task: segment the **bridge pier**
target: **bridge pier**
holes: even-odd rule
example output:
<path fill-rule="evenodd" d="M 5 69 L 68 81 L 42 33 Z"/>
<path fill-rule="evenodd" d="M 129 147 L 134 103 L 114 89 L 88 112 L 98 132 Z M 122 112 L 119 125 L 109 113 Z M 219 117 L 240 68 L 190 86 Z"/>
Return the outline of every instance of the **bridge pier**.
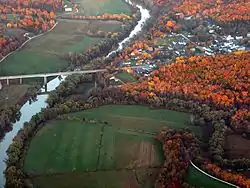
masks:
<path fill-rule="evenodd" d="M 44 76 L 44 85 L 47 85 L 47 78 L 48 77 Z"/>
<path fill-rule="evenodd" d="M 99 73 L 108 72 L 108 70 L 106 69 L 96 69 L 92 70 L 86 70 L 76 71 L 60 72 L 50 73 L 32 74 L 24 75 L 6 76 L 0 76 L 0 80 L 3 80 L 5 83 L 5 79 L 8 86 L 10 84 L 10 80 L 15 79 L 19 79 L 20 84 L 23 84 L 22 79 L 29 78 L 44 78 L 44 85 L 48 84 L 47 83 L 47 77 L 59 76 L 60 75 L 66 76 L 74 74 L 95 74 Z M 96 76 L 95 81 L 93 78 L 93 81 L 95 82 L 95 86 L 96 88 L 98 83 L 99 84 L 98 76 Z M 142 66 L 134 66 L 136 67 L 131 67 L 132 69 L 135 68 L 144 67 Z"/>
<path fill-rule="evenodd" d="M 44 85 L 45 89 L 45 92 L 47 92 L 47 84 Z"/>
<path fill-rule="evenodd" d="M 44 82 L 45 92 L 47 92 L 47 78 L 48 77 L 44 76 Z"/>
<path fill-rule="evenodd" d="M 92 73 L 92 81 L 94 82 L 94 86 L 96 89 L 97 85 L 97 77 L 95 72 L 93 75 Z"/>
<path fill-rule="evenodd" d="M 97 74 L 95 72 L 93 76 L 94 82 L 94 87 L 97 88 Z"/>
<path fill-rule="evenodd" d="M 22 78 L 20 78 L 19 80 L 20 86 L 22 83 Z"/>

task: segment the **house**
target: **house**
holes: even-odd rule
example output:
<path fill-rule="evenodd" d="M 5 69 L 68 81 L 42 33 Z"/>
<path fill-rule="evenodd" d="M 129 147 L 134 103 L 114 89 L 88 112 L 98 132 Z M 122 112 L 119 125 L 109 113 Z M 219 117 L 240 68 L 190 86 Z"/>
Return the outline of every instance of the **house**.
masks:
<path fill-rule="evenodd" d="M 64 9 L 66 13 L 67 12 L 72 12 L 73 11 L 72 8 L 68 8 L 68 7 Z"/>

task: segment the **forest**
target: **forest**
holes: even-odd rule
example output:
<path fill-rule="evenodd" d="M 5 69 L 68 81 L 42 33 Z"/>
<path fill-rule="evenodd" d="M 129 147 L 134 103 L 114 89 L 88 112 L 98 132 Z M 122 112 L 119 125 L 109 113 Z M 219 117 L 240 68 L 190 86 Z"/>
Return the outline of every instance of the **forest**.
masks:
<path fill-rule="evenodd" d="M 194 164 L 199 168 L 213 176 L 229 183 L 245 188 L 250 186 L 250 178 L 248 172 L 250 168 L 250 158 L 242 157 L 233 158 L 229 156 L 226 146 L 230 141 L 228 135 L 234 135 L 244 140 L 249 140 L 250 110 L 249 79 L 250 61 L 250 50 L 240 50 L 209 55 L 204 54 L 196 54 L 191 49 L 198 45 L 202 45 L 207 47 L 224 35 L 231 34 L 235 37 L 242 34 L 242 42 L 247 48 L 250 43 L 247 34 L 249 30 L 249 1 L 180 0 L 176 1 L 163 0 L 143 1 L 138 1 L 150 9 L 152 17 L 146 22 L 142 32 L 139 36 L 135 36 L 131 42 L 127 42 L 124 49 L 113 54 L 109 57 L 105 57 L 109 52 L 117 47 L 117 43 L 128 36 L 141 18 L 140 12 L 136 11 L 132 16 L 120 14 L 106 14 L 99 16 L 81 16 L 77 15 L 61 17 L 66 19 L 89 20 L 113 20 L 122 21 L 125 25 L 122 31 L 114 35 L 108 37 L 103 41 L 86 51 L 65 54 L 62 58 L 69 62 L 69 69 L 82 68 L 88 65 L 93 69 L 106 68 L 109 72 L 86 76 L 78 74 L 68 76 L 55 90 L 51 91 L 46 101 L 48 106 L 32 117 L 18 132 L 7 151 L 8 157 L 6 161 L 7 167 L 5 171 L 6 187 L 32 187 L 32 175 L 24 171 L 25 159 L 32 141 L 46 125 L 51 120 L 59 119 L 63 116 L 73 112 L 79 112 L 107 105 L 140 105 L 147 106 L 151 109 L 163 109 L 193 114 L 193 124 L 202 130 L 201 136 L 198 136 L 188 129 L 177 130 L 167 127 L 158 132 L 155 138 L 161 145 L 164 156 L 164 161 L 159 168 L 159 172 L 153 186 L 158 187 L 176 188 L 183 187 L 199 187 L 188 182 L 188 168 Z M 56 14 L 53 10 L 61 7 L 60 2 L 46 1 L 33 1 L 32 5 L 27 1 L 10 1 L 0 7 L 0 12 L 3 13 L 2 20 L 8 28 L 19 28 L 36 33 L 45 32 L 54 26 L 56 22 Z M 171 60 L 166 62 L 167 56 L 159 45 L 155 45 L 159 39 L 164 40 L 174 34 L 184 35 L 186 31 L 194 36 L 186 42 L 186 55 L 171 56 Z M 12 123 L 16 121 L 20 115 L 16 107 L 11 107 L 0 111 L 1 130 L 11 129 Z M 3 36 L 0 40 L 2 49 L 1 58 L 18 48 L 27 38 L 7 38 Z M 158 65 L 155 69 L 146 76 L 140 76 L 128 66 L 120 66 L 120 62 L 132 62 L 133 59 L 136 65 L 144 65 L 150 62 Z M 139 80 L 118 85 L 113 85 L 110 79 L 116 72 L 131 73 Z M 93 81 L 97 82 L 97 86 L 90 89 L 87 96 L 78 92 L 79 85 Z M 208 33 L 209 21 L 219 27 L 216 36 Z M 14 15 L 15 20 L 9 22 L 6 16 L 10 13 Z"/>

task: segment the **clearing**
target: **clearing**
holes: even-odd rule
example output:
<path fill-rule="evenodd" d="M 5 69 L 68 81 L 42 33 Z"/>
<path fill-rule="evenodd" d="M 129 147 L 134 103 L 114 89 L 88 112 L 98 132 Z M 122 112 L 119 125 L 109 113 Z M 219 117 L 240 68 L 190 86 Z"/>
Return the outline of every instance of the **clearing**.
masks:
<path fill-rule="evenodd" d="M 119 79 L 123 82 L 125 83 L 132 82 L 137 82 L 137 80 L 134 76 L 133 74 L 125 72 L 122 72 L 115 75 L 115 77 Z"/>
<path fill-rule="evenodd" d="M 207 176 L 203 174 L 195 168 L 194 167 L 190 165 L 189 169 L 188 170 L 187 182 L 191 185 L 196 186 L 198 186 L 202 188 L 231 188 L 233 187 L 226 184 L 222 183 Z"/>
<path fill-rule="evenodd" d="M 152 183 L 157 179 L 158 169 L 153 168 L 149 168 L 145 169 L 141 169 L 132 170 L 108 171 L 84 172 L 79 173 L 75 172 L 60 174 L 52 175 L 48 175 L 38 176 L 34 178 L 35 187 L 45 188 L 49 187 L 58 188 L 72 188 L 70 187 L 79 188 L 99 188 L 97 187 L 104 188 L 119 188 L 126 187 L 141 188 L 139 187 L 148 188 L 152 188 L 154 184 Z"/>
<path fill-rule="evenodd" d="M 35 185 L 41 187 L 48 187 L 48 185 L 55 187 L 103 187 L 104 184 L 107 187 L 152 187 L 159 171 L 158 167 L 161 165 L 164 159 L 160 143 L 154 139 L 156 134 L 162 127 L 167 126 L 178 128 L 189 127 L 197 133 L 200 133 L 199 127 L 193 127 L 188 125 L 190 118 L 190 114 L 166 110 L 154 110 L 144 106 L 128 105 L 109 105 L 69 114 L 67 115 L 81 119 L 93 120 L 92 123 L 74 120 L 57 120 L 51 121 L 37 133 L 30 145 L 25 161 L 24 170 L 32 175 Z"/>
<path fill-rule="evenodd" d="M 94 16 L 101 15 L 105 13 L 118 14 L 125 14 L 129 15 L 131 14 L 131 10 L 128 4 L 126 3 L 122 0 L 80 0 L 73 0 L 71 1 L 75 3 L 79 5 L 78 6 L 79 14 L 81 14 L 89 16 Z"/>
<path fill-rule="evenodd" d="M 0 94 L 0 108 L 3 107 L 11 105 L 14 105 L 20 103 L 21 101 L 27 93 L 31 87 L 30 85 L 24 84 L 22 85 L 15 85 L 5 86 L 1 89 Z"/>
<path fill-rule="evenodd" d="M 0 75 L 4 76 L 9 75 L 29 74 L 38 73 L 53 72 L 58 71 L 64 69 L 68 67 L 68 62 L 59 58 L 63 55 L 69 52 L 82 52 L 87 50 L 87 49 L 100 42 L 103 38 L 93 37 L 89 37 L 85 35 L 89 29 L 92 31 L 101 30 L 108 31 L 108 27 L 110 32 L 116 32 L 120 30 L 121 23 L 116 21 L 112 22 L 113 21 L 104 22 L 106 21 L 75 21 L 71 20 L 69 21 L 60 21 L 54 30 L 38 38 L 33 40 L 25 45 L 23 49 L 13 54 L 0 64 Z"/>
<path fill-rule="evenodd" d="M 191 116 L 190 114 L 174 111 L 162 109 L 151 109 L 147 107 L 143 106 L 133 105 L 107 105 L 97 108 L 93 108 L 93 109 L 80 112 L 74 113 L 75 116 L 81 117 L 85 117 L 90 119 L 94 119 L 106 121 L 110 124 L 118 128 L 126 127 L 126 128 L 134 130 L 143 130 L 144 132 L 157 133 L 165 126 L 172 128 L 178 129 L 187 127 L 198 135 L 202 134 L 201 133 L 200 127 L 194 126 L 190 126 L 189 124 Z"/>

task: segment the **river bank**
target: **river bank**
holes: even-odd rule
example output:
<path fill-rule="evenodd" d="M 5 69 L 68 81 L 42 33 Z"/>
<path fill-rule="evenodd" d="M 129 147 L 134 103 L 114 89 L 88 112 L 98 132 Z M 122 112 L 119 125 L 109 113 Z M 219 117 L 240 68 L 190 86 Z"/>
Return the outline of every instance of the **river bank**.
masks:
<path fill-rule="evenodd" d="M 113 53 L 117 52 L 117 49 L 111 52 L 109 53 Z M 128 39 L 127 42 L 129 41 Z M 122 46 L 121 49 L 123 48 Z M 22 126 L 21 124 L 20 126 Z M 130 39 L 131 39 L 131 38 L 130 37 Z M 125 39 L 124 38 L 124 40 L 125 40 Z M 119 46 L 120 48 L 120 45 Z M 118 50 L 119 52 L 119 49 Z M 41 98 L 41 100 L 42 100 L 42 99 Z"/>
<path fill-rule="evenodd" d="M 29 96 L 26 92 L 25 97 L 23 97 L 18 93 L 14 92 L 14 90 L 12 90 L 12 91 L 8 89 L 8 93 L 15 93 L 17 94 L 15 98 L 17 98 L 20 103 L 20 104 L 24 104 L 27 100 L 30 95 Z M 94 24 L 97 23 L 97 25 L 102 25 L 105 27 L 107 27 L 107 23 L 108 23 L 109 26 L 112 26 L 113 23 L 115 25 L 120 22 L 116 22 L 112 21 L 113 22 L 106 22 L 105 20 L 105 24 L 100 21 L 93 21 Z M 37 63 L 37 61 L 40 65 L 42 59 L 43 65 L 42 63 L 43 67 L 45 67 L 47 66 L 44 66 L 45 60 L 41 58 L 40 60 L 36 55 L 34 61 L 31 61 L 32 64 L 31 65 L 26 67 L 30 68 L 28 67 L 32 66 L 30 67 L 34 67 L 34 63 L 38 64 Z M 56 28 L 56 29 L 60 31 L 64 29 L 65 31 L 65 27 L 67 28 L 70 26 L 66 25 L 67 26 L 59 24 Z M 40 36 L 35 36 L 37 37 L 34 37 L 28 41 L 25 42 L 22 46 L 24 47 L 29 42 L 33 39 L 38 37 Z M 40 68 L 36 68 L 38 69 L 34 69 L 32 70 L 41 72 Z M 54 36 L 52 36 L 48 39 L 50 39 L 50 43 L 54 38 Z M 25 58 L 29 57 L 30 60 L 30 55 L 27 54 L 23 57 Z M 79 24 L 77 20 L 76 22 L 76 26 L 80 25 Z M 6 94 L 2 91 L 0 94 L 4 95 Z M 75 32 L 75 30 L 78 32 L 77 30 L 78 29 L 73 29 L 73 32 Z M 42 41 L 46 43 L 46 40 L 45 42 L 43 37 L 42 40 Z M 87 24 L 88 27 L 88 23 L 82 22 L 86 24 L 83 27 Z M 47 39 L 50 35 L 46 35 Z M 68 49 L 64 51 L 67 52 L 68 52 L 69 49 Z M 13 69 L 16 70 L 20 71 L 20 69 Z M 7 89 L 8 86 L 3 86 Z M 50 30 L 51 32 L 55 27 Z M 41 43 L 38 41 L 34 41 L 39 43 Z M 49 72 L 49 70 L 48 70 L 44 72 Z M 43 47 L 41 50 L 45 50 L 44 49 Z M 21 59 L 18 59 L 18 63 L 20 60 Z M 31 54 L 34 54 L 34 52 L 32 53 L 31 51 Z M 55 64 L 55 61 L 52 63 Z M 72 30 L 72 26 L 71 24 L 71 28 Z M 5 62 L 3 63 L 7 63 L 9 62 Z M 69 66 L 65 66 L 65 68 L 67 67 Z M 23 51 L 19 52 L 22 53 Z M 37 57 L 39 60 L 38 62 Z M 69 23 L 72 24 L 72 22 Z M 39 52 L 41 51 L 39 50 L 38 50 Z M 12 81 L 11 84 L 13 84 Z M 4 96 L 3 96 L 4 98 L 6 97 Z M 47 50 L 47 48 L 45 49 L 46 50 Z M 6 100 L 5 103 L 7 102 Z M 110 29 L 110 27 L 108 28 Z M 10 53 L 9 55 L 11 55 Z M 125 35 L 126 37 L 126 34 Z M 26 48 L 27 50 L 27 47 Z M 29 47 L 28 48 L 29 50 Z M 90 55 L 91 57 L 91 54 Z"/>
<path fill-rule="evenodd" d="M 32 116 L 39 112 L 40 112 L 41 109 L 46 107 L 47 106 L 46 102 L 45 102 L 48 96 L 49 95 L 38 95 L 37 97 L 37 101 L 31 104 L 28 102 L 25 103 L 20 110 L 21 114 L 22 114 L 19 121 L 17 123 L 13 124 L 13 130 L 5 135 L 4 139 L 3 140 L 0 144 L 0 148 L 1 152 L 0 157 L 0 167 L 2 175 L 1 176 L 0 182 L 2 186 L 4 185 L 5 181 L 3 174 L 3 172 L 6 167 L 6 165 L 4 161 L 6 159 L 7 155 L 6 153 L 7 149 L 11 143 L 12 139 L 15 137 L 18 132 L 22 127 L 24 122 L 26 122 L 30 120 Z M 132 31 L 133 34 L 127 37 L 121 42 L 119 42 L 123 44 L 119 46 L 122 46 L 126 42 L 127 42 L 142 29 L 143 24 L 148 17 L 149 13 L 146 9 L 143 9 L 142 6 L 140 10 L 143 10 L 141 18 L 141 21 L 137 24 L 140 24 L 140 29 L 138 26 L 134 28 L 136 28 L 136 32 Z M 49 82 L 47 87 L 48 91 L 52 91 L 59 85 L 62 80 L 59 80 L 59 78 L 55 78 L 55 79 Z M 29 109 L 32 109 L 32 113 L 31 113 Z M 131 4 L 133 2 L 127 1 Z M 118 49 L 120 50 L 122 48 L 121 47 Z M 42 91 L 44 90 L 43 88 Z"/>
<path fill-rule="evenodd" d="M 46 107 L 47 106 L 46 102 L 45 102 L 48 96 L 47 94 L 43 95 L 38 95 L 36 101 L 30 104 L 28 100 L 23 106 L 22 106 L 20 110 L 21 115 L 20 120 L 13 124 L 11 132 L 6 133 L 3 139 L 0 144 L 0 151 L 1 149 L 0 156 L 0 167 L 1 171 L 0 184 L 1 187 L 4 187 L 5 182 L 4 175 L 3 173 L 6 167 L 5 161 L 7 157 L 7 156 L 6 152 L 12 140 L 18 132 L 23 126 L 24 123 L 28 121 L 32 118 L 32 116 L 41 111 L 41 109 Z M 48 91 L 52 91 L 59 85 L 61 81 L 57 78 L 48 83 L 47 87 Z"/>

